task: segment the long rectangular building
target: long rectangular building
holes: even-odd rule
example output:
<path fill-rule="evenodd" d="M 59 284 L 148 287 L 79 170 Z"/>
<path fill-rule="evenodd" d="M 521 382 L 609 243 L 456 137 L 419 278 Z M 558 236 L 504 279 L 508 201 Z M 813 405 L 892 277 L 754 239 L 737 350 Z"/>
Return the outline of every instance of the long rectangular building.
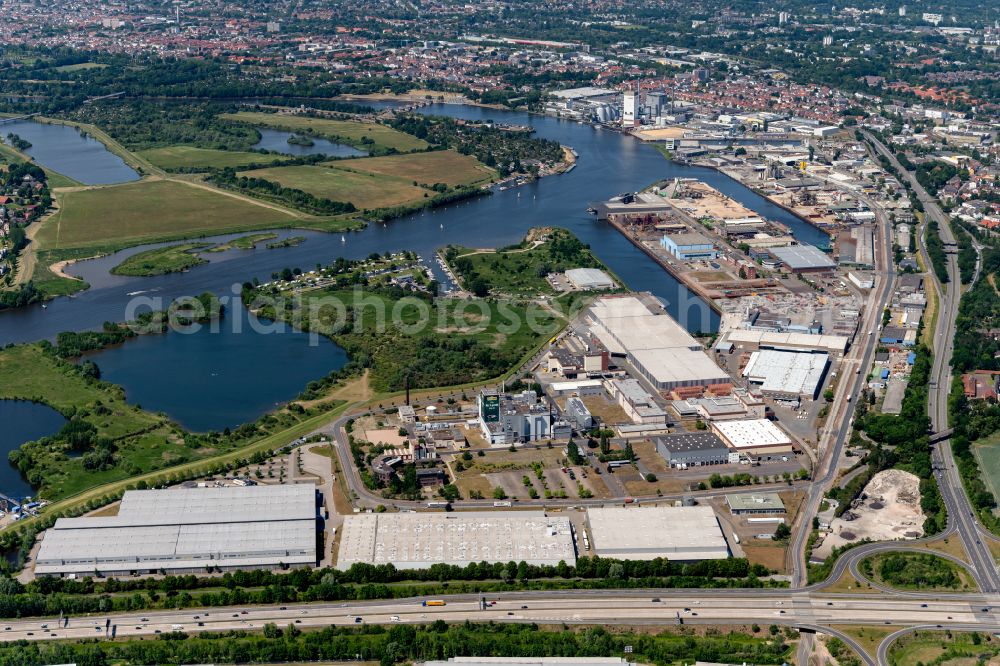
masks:
<path fill-rule="evenodd" d="M 630 364 L 659 390 L 670 390 L 675 388 L 731 384 L 731 379 L 705 352 L 701 344 L 664 311 L 652 295 L 644 293 L 641 297 L 634 295 L 611 296 L 600 299 L 592 306 L 589 315 L 592 331 L 610 352 L 626 357 Z"/>
<path fill-rule="evenodd" d="M 44 536 L 35 564 L 36 575 L 100 574 L 109 576 L 160 573 L 200 573 L 212 568 L 224 570 L 251 568 L 315 565 L 317 558 L 317 517 L 316 488 L 310 485 L 281 485 L 219 488 L 202 488 L 128 491 L 124 494 L 117 516 L 62 518 Z"/>
<path fill-rule="evenodd" d="M 392 564 L 398 569 L 418 569 L 440 564 L 464 566 L 470 563 L 523 561 L 536 565 L 557 565 L 561 560 L 572 566 L 577 560 L 570 519 L 565 517 L 549 516 L 540 511 L 492 511 L 480 512 L 358 514 L 345 516 L 336 566 L 344 571 L 356 563 Z"/>
<path fill-rule="evenodd" d="M 729 555 L 729 548 L 713 509 L 709 506 L 677 507 L 658 506 L 637 508 L 591 508 L 587 510 L 587 521 L 593 538 L 595 553 L 602 557 L 633 560 L 649 560 L 661 558 L 677 561 L 695 561 L 711 559 L 726 559 Z"/>

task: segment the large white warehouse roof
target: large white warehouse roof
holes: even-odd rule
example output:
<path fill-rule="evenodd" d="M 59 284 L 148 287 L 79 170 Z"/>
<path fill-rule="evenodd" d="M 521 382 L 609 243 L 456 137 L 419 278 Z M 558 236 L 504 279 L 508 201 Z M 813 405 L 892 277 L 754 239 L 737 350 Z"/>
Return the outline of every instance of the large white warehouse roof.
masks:
<path fill-rule="evenodd" d="M 708 506 L 680 507 L 658 507 L 637 508 L 591 508 L 586 511 L 596 554 L 602 557 L 633 560 L 651 560 L 659 557 L 671 560 L 688 561 L 711 559 L 723 559 L 729 556 L 729 548 L 712 507 Z"/>
<path fill-rule="evenodd" d="M 426 568 L 441 563 L 462 566 L 475 562 L 525 562 L 538 565 L 575 564 L 576 556 L 570 521 L 565 517 L 550 517 L 539 511 L 493 511 L 487 512 L 359 514 L 345 517 L 336 568 L 347 569 L 355 563 L 392 564 L 398 569 Z"/>
<path fill-rule="evenodd" d="M 803 395 L 814 398 L 822 381 L 829 363 L 829 355 L 825 353 L 817 353 L 799 352 L 764 349 L 752 353 L 743 373 L 750 381 L 759 384 L 763 392 L 772 394 Z"/>
<path fill-rule="evenodd" d="M 207 567 L 240 568 L 303 564 L 310 565 L 316 562 L 316 516 L 315 487 L 307 485 L 233 487 L 131 491 L 124 493 L 118 516 L 59 519 L 44 537 L 35 563 L 35 573 L 40 575 L 91 574 L 97 571 L 108 574 L 157 572 L 204 571 Z"/>

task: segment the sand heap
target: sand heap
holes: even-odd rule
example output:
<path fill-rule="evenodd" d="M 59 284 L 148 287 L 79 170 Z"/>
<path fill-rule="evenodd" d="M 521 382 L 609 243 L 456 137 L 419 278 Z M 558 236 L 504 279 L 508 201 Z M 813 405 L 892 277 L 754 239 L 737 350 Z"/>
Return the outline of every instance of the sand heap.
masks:
<path fill-rule="evenodd" d="M 894 469 L 882 471 L 875 475 L 865 487 L 862 493 L 840 517 L 831 522 L 831 531 L 813 553 L 815 559 L 825 559 L 833 549 L 846 544 L 863 540 L 882 541 L 920 538 L 923 534 L 924 515 L 920 505 L 919 477 L 910 473 Z"/>

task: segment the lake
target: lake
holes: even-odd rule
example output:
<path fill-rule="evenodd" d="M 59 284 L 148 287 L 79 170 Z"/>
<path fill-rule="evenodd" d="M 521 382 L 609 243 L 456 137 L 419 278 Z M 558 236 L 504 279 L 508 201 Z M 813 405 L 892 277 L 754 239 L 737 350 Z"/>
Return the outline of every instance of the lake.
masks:
<path fill-rule="evenodd" d="M 0 123 L 0 134 L 6 144 L 6 136 L 12 132 L 33 145 L 25 151 L 39 165 L 53 170 L 86 185 L 112 184 L 139 180 L 139 174 L 125 163 L 122 159 L 107 149 L 105 145 L 96 139 L 82 134 L 74 126 L 47 124 L 28 120 Z"/>
<path fill-rule="evenodd" d="M 228 306 L 224 317 L 216 326 L 200 325 L 160 335 L 142 335 L 121 345 L 86 355 L 100 367 L 102 379 L 123 386 L 129 403 L 166 414 L 188 430 L 199 432 L 232 428 L 253 420 L 299 394 L 308 383 L 342 367 L 348 360 L 345 352 L 328 339 L 293 330 L 284 324 L 253 319 L 240 304 Z"/>
<path fill-rule="evenodd" d="M 59 431 L 66 420 L 60 413 L 46 405 L 16 400 L 0 400 L 0 457 L 0 493 L 16 499 L 21 499 L 33 495 L 33 491 L 29 484 L 24 480 L 19 471 L 8 462 L 8 454 L 26 442 L 52 435 Z"/>
<path fill-rule="evenodd" d="M 270 129 L 262 127 L 256 127 L 262 138 L 253 148 L 272 151 L 295 156 L 304 156 L 322 154 L 332 157 L 356 157 L 369 155 L 366 151 L 359 150 L 351 146 L 332 142 L 321 138 L 304 136 L 314 143 L 310 147 L 288 143 L 288 139 L 295 133 L 285 131 Z"/>

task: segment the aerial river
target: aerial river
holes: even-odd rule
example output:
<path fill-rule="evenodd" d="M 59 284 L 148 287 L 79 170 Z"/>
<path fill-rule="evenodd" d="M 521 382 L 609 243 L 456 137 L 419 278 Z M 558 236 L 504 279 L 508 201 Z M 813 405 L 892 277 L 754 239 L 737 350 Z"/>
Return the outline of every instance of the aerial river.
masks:
<path fill-rule="evenodd" d="M 430 264 L 437 249 L 450 243 L 476 247 L 495 247 L 515 243 L 532 227 L 547 225 L 569 228 L 634 290 L 649 290 L 664 300 L 670 313 L 691 330 L 715 330 L 719 321 L 709 308 L 610 226 L 585 211 L 591 203 L 644 187 L 659 179 L 688 176 L 701 179 L 765 217 L 785 223 L 803 243 L 825 243 L 826 235 L 719 172 L 667 162 L 653 147 L 618 133 L 554 118 L 466 106 L 436 104 L 419 110 L 424 113 L 533 125 L 539 137 L 553 139 L 578 151 L 577 166 L 569 173 L 433 210 L 341 235 L 292 230 L 279 232 L 280 236 L 306 236 L 302 245 L 279 249 L 233 250 L 203 256 L 211 262 L 183 273 L 147 278 L 114 277 L 108 271 L 129 255 L 151 247 L 132 248 L 107 257 L 78 263 L 69 270 L 91 284 L 90 290 L 40 306 L 0 313 L 0 345 L 51 338 L 60 331 L 99 328 L 104 321 L 123 321 L 134 299 L 159 299 L 164 304 L 177 297 L 209 291 L 232 296 L 240 284 L 255 277 L 265 282 L 284 267 L 314 268 L 340 257 L 362 258 L 373 252 L 413 250 Z M 219 429 L 251 420 L 271 406 L 293 397 L 304 384 L 344 365 L 345 354 L 329 341 L 311 344 L 307 336 L 286 330 L 284 335 L 267 335 L 223 324 L 219 332 L 175 333 L 148 337 L 93 355 L 108 381 L 123 384 L 131 401 L 164 413 L 192 429 Z M 57 155 L 44 160 L 40 153 L 37 161 L 62 172 L 64 167 Z M 230 319 L 246 319 L 238 304 L 230 307 Z M 34 144 L 39 137 L 20 132 Z M 285 141 L 272 136 L 272 147 Z"/>

